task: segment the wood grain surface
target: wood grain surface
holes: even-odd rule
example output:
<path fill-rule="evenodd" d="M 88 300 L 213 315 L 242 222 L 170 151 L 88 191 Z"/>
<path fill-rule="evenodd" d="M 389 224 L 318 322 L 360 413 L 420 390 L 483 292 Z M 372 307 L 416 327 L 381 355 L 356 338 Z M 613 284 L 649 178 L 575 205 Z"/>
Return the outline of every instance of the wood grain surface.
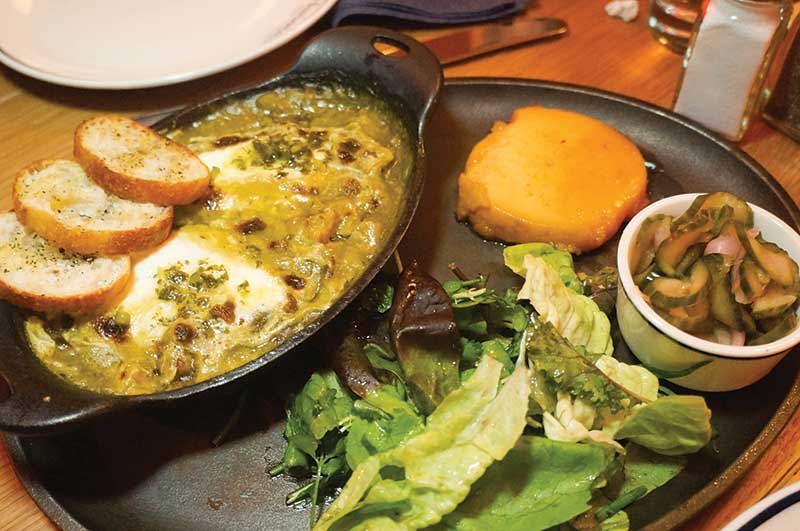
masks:
<path fill-rule="evenodd" d="M 635 97 L 662 106 L 670 107 L 679 73 L 681 58 L 658 44 L 650 37 L 646 24 L 646 0 L 641 0 L 642 12 L 636 21 L 629 23 L 607 17 L 603 11 L 604 0 L 542 0 L 533 2 L 524 17 L 556 16 L 568 21 L 569 33 L 563 37 L 496 53 L 447 67 L 446 76 L 500 76 L 546 79 L 587 85 Z M 73 129 L 82 119 L 100 112 L 112 112 L 135 116 L 164 108 L 198 101 L 233 88 L 261 81 L 286 69 L 308 38 L 327 27 L 324 20 L 307 33 L 274 52 L 233 70 L 203 79 L 163 88 L 128 91 L 94 91 L 66 88 L 32 80 L 0 66 L 0 209 L 8 208 L 12 180 L 15 172 L 36 159 L 70 155 Z M 743 510 L 774 490 L 800 479 L 800 415 L 795 414 L 789 424 L 747 474 L 717 502 L 686 526 L 686 530 L 717 530 Z M 761 122 L 756 122 L 741 143 L 742 147 L 778 179 L 796 202 L 800 199 L 800 146 Z M 5 448 L 0 444 L 0 530 L 54 529 L 53 525 L 37 507 L 16 478 Z M 449 28 L 444 30 L 416 30 L 409 33 L 421 38 L 453 30 Z"/>

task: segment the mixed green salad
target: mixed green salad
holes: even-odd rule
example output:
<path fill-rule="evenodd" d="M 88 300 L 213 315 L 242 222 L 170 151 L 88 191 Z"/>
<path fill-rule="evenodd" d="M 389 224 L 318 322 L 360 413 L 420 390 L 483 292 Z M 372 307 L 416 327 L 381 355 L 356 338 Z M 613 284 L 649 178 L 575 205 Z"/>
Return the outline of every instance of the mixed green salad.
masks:
<path fill-rule="evenodd" d="M 458 278 L 441 284 L 412 265 L 394 283 L 376 281 L 363 295 L 332 344 L 331 369 L 316 372 L 288 405 L 285 432 L 287 445 L 282 462 L 270 472 L 309 478 L 308 483 L 287 496 L 287 504 L 309 503 L 313 530 L 447 530 L 628 529 L 625 507 L 670 480 L 684 468 L 684 455 L 699 451 L 711 441 L 711 413 L 702 397 L 672 394 L 647 368 L 616 361 L 611 336 L 609 291 L 617 286 L 615 271 L 609 267 L 589 276 L 576 274 L 571 255 L 548 244 L 532 243 L 505 248 L 505 265 L 525 279 L 521 288 L 500 292 L 488 287 L 486 277 L 467 278 L 455 267 Z M 316 507 L 328 504 L 320 516 Z"/>

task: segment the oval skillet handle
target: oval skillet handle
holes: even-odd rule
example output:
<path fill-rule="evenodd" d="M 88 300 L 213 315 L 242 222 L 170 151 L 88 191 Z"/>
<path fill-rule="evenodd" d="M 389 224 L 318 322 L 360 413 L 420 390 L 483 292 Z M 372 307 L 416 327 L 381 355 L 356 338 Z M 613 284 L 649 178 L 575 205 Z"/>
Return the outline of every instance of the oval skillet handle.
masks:
<path fill-rule="evenodd" d="M 439 62 L 430 50 L 417 41 L 399 32 L 371 26 L 348 26 L 323 32 L 307 45 L 289 72 L 298 74 L 318 72 L 322 70 L 337 70 L 347 74 L 377 81 L 385 91 L 403 101 L 413 113 L 418 122 L 418 135 L 422 138 L 422 131 L 429 117 L 442 83 L 442 71 Z M 405 54 L 385 55 L 376 49 L 375 43 L 391 45 L 402 50 Z"/>
<path fill-rule="evenodd" d="M 0 376 L 0 431 L 21 435 L 43 435 L 74 426 L 111 410 L 119 409 L 117 400 L 88 392 L 74 391 L 66 388 L 69 384 L 55 385 L 51 378 L 45 377 L 45 382 L 37 378 L 29 379 L 25 378 L 12 380 L 6 372 L 6 377 Z M 27 356 L 34 356 L 31 352 Z"/>
<path fill-rule="evenodd" d="M 33 434 L 46 434 L 91 418 L 113 409 L 119 409 L 128 402 L 123 398 L 92 393 L 69 384 L 47 369 L 27 346 L 21 336 L 21 324 L 8 304 L 0 302 L 0 431 L 24 435 Z"/>

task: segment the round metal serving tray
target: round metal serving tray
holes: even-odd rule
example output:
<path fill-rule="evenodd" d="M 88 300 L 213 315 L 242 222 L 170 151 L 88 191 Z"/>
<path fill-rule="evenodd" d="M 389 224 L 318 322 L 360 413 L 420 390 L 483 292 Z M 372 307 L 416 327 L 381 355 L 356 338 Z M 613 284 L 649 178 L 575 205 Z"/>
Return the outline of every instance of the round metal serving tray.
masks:
<path fill-rule="evenodd" d="M 196 397 L 191 402 L 131 411 L 93 423 L 72 433 L 42 438 L 5 437 L 22 482 L 43 510 L 63 529 L 262 529 L 279 530 L 308 529 L 308 513 L 284 506 L 284 496 L 298 485 L 285 477 L 270 479 L 265 471 L 280 459 L 283 446 L 281 434 L 284 400 L 319 363 L 318 351 L 306 342 L 301 349 L 226 395 Z M 426 133 L 427 173 L 425 188 L 416 216 L 399 249 L 404 260 L 416 259 L 440 280 L 448 278 L 447 263 L 456 262 L 467 274 L 488 273 L 495 286 L 517 282 L 502 266 L 501 245 L 484 241 L 455 219 L 456 181 L 472 146 L 489 131 L 494 121 L 508 119 L 515 108 L 531 104 L 568 109 L 599 118 L 632 138 L 655 168 L 650 177 L 650 198 L 655 199 L 679 193 L 728 190 L 775 213 L 795 228 L 800 224 L 800 213 L 787 194 L 763 168 L 733 145 L 714 136 L 692 122 L 642 102 L 586 88 L 543 82 L 500 79 L 449 80 Z M 680 525 L 726 490 L 756 460 L 790 418 L 799 401 L 798 358 L 793 352 L 769 375 L 753 386 L 733 393 L 706 394 L 719 435 L 704 451 L 689 457 L 687 468 L 674 480 L 628 508 L 633 529 L 668 529 Z M 578 268 L 591 269 L 614 262 L 615 240 L 596 252 L 580 257 Z M 241 418 L 220 447 L 211 443 L 237 408 Z M 616 356 L 630 360 L 630 355 L 615 330 Z M 576 176 L 575 187 L 592 175 Z"/>

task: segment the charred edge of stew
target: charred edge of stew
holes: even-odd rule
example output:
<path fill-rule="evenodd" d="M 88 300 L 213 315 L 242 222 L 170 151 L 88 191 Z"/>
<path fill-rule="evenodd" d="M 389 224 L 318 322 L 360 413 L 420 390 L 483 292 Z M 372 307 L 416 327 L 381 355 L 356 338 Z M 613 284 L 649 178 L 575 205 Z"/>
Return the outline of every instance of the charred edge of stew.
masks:
<path fill-rule="evenodd" d="M 338 157 L 343 163 L 347 164 L 352 163 L 355 159 L 355 155 L 361 147 L 357 141 L 353 139 L 348 139 L 339 144 L 338 150 Z"/>
<path fill-rule="evenodd" d="M 350 178 L 345 181 L 342 186 L 342 191 L 346 196 L 350 197 L 354 197 L 358 196 L 361 191 L 361 185 L 359 181 L 354 178 Z"/>
<path fill-rule="evenodd" d="M 307 139 L 308 146 L 313 149 L 321 147 L 328 135 L 327 131 L 322 130 L 316 131 L 308 131 L 304 129 L 299 129 L 298 134 L 302 137 Z"/>
<path fill-rule="evenodd" d="M 228 301 L 221 305 L 215 305 L 212 307 L 210 312 L 212 317 L 220 319 L 229 324 L 233 323 L 235 320 L 235 303 L 229 299 Z"/>
<path fill-rule="evenodd" d="M 306 280 L 301 277 L 292 274 L 282 277 L 285 283 L 292 288 L 296 290 L 300 290 L 304 288 L 306 284 Z"/>
<path fill-rule="evenodd" d="M 110 317 L 100 317 L 94 321 L 94 328 L 98 334 L 107 339 L 111 339 L 118 343 L 124 341 L 128 338 L 129 324 L 119 322 L 112 316 Z"/>
<path fill-rule="evenodd" d="M 244 235 L 249 235 L 258 232 L 262 231 L 267 227 L 264 221 L 257 217 L 253 217 L 236 225 L 237 231 Z"/>
<path fill-rule="evenodd" d="M 250 137 L 233 135 L 224 136 L 217 139 L 213 141 L 214 146 L 219 147 L 225 147 L 237 144 L 246 141 L 250 139 Z"/>
<path fill-rule="evenodd" d="M 291 294 L 287 294 L 287 300 L 283 307 L 283 311 L 286 313 L 295 313 L 298 309 L 298 302 L 296 298 Z"/>
<path fill-rule="evenodd" d="M 187 343 L 192 341 L 196 335 L 196 331 L 194 327 L 187 323 L 177 323 L 174 328 L 174 333 L 176 341 L 183 343 Z"/>

